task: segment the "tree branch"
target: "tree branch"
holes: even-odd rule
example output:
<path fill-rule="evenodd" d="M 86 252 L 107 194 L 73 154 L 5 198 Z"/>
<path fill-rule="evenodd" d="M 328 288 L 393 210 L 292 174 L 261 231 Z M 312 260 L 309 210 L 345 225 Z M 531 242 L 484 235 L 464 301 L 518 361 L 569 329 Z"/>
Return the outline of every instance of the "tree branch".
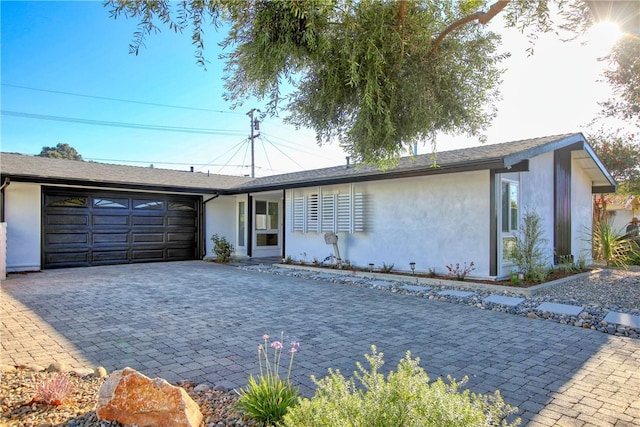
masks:
<path fill-rule="evenodd" d="M 485 25 L 508 5 L 512 0 L 499 0 L 491 6 L 487 12 L 477 12 L 462 18 L 454 22 L 444 29 L 433 42 L 431 49 L 431 53 L 435 53 L 442 42 L 446 37 L 449 34 L 458 28 L 466 24 L 476 20 L 481 24 Z"/>

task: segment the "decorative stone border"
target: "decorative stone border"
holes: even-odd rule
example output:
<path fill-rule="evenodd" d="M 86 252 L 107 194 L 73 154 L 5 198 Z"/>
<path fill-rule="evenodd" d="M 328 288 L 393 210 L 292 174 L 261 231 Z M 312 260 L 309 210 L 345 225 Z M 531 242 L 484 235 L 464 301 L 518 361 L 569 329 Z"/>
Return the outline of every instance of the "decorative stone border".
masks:
<path fill-rule="evenodd" d="M 275 268 L 283 268 L 299 270 L 307 270 L 312 272 L 336 275 L 351 276 L 371 280 L 382 280 L 398 282 L 415 282 L 415 284 L 425 286 L 441 286 L 465 289 L 475 289 L 488 291 L 513 293 L 531 297 L 541 290 L 575 280 L 579 280 L 602 271 L 597 269 L 548 282 L 526 288 L 510 286 L 485 284 L 466 281 L 446 280 L 432 278 L 416 277 L 408 275 L 400 275 L 388 273 L 364 272 L 360 271 L 322 268 L 303 265 L 289 264 L 277 264 L 271 265 Z"/>

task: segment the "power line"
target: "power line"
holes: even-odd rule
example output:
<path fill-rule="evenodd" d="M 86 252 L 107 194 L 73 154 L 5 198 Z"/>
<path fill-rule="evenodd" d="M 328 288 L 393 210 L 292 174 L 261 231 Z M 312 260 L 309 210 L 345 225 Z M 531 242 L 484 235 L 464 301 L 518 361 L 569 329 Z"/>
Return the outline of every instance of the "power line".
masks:
<path fill-rule="evenodd" d="M 129 103 L 154 106 L 179 109 L 212 112 L 226 114 L 244 114 L 239 112 L 234 112 L 195 107 L 182 106 L 167 104 L 156 103 L 115 98 L 91 95 L 69 92 L 44 89 L 3 83 L 2 86 L 10 87 L 29 90 L 67 95 L 88 98 Z"/>
<path fill-rule="evenodd" d="M 156 164 L 169 165 L 177 165 L 200 166 L 221 166 L 221 164 L 215 164 L 209 163 L 205 164 L 185 162 L 167 162 L 163 161 L 141 160 L 113 159 L 93 158 L 89 158 L 83 157 L 84 160 L 102 162 L 111 162 L 130 163 L 151 164 L 158 165 Z M 232 166 L 243 166 L 241 165 L 229 165 Z"/>
<path fill-rule="evenodd" d="M 202 167 L 214 164 L 212 163 L 219 159 L 232 150 L 237 147 L 242 145 L 243 144 L 247 141 L 246 138 L 237 143 L 218 156 L 202 166 Z M 215 165 L 218 166 L 220 165 Z M 198 170 L 200 169 L 199 167 Z"/>
<path fill-rule="evenodd" d="M 270 144 L 277 150 L 294 163 L 303 170 L 306 169 L 301 165 L 279 148 L 272 142 L 269 139 L 265 138 L 264 137 L 265 141 L 266 141 Z"/>
<path fill-rule="evenodd" d="M 335 160 L 334 158 L 322 155 L 317 152 L 315 152 L 308 150 L 300 149 L 300 145 L 286 139 L 270 134 L 263 131 L 262 134 L 274 139 L 282 141 L 280 144 L 290 149 L 298 151 L 303 153 L 310 154 L 316 156 L 322 157 L 328 160 Z M 288 145 L 288 143 L 292 145 Z"/>
<path fill-rule="evenodd" d="M 136 129 L 160 131 L 184 133 L 210 134 L 217 135 L 240 135 L 245 133 L 242 131 L 217 129 L 199 128 L 172 126 L 151 125 L 145 124 L 119 122 L 103 121 L 98 120 L 46 115 L 43 115 L 31 113 L 17 112 L 5 110 L 1 110 L 0 113 L 4 115 L 32 119 L 57 121 L 77 123 L 91 125 L 130 128 Z"/>

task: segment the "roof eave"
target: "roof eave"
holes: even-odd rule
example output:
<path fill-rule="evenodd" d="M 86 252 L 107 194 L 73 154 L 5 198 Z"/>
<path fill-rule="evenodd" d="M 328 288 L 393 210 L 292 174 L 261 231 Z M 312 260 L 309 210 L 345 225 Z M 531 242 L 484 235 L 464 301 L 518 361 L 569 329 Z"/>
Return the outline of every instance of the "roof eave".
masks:
<path fill-rule="evenodd" d="M 290 182 L 269 184 L 253 186 L 235 187 L 224 190 L 221 190 L 221 194 L 237 194 L 266 191 L 307 187 L 323 185 L 331 185 L 360 182 L 378 181 L 383 180 L 453 173 L 495 169 L 504 169 L 506 168 L 503 158 L 493 158 L 480 161 L 469 161 L 446 165 L 414 168 L 397 171 L 376 171 L 359 174 L 313 179 L 299 180 Z"/>
<path fill-rule="evenodd" d="M 194 194 L 216 194 L 221 193 L 220 189 L 213 188 L 160 185 L 138 184 L 117 182 L 84 180 L 61 178 L 41 177 L 29 175 L 12 174 L 2 173 L 1 179 L 8 177 L 13 182 L 28 182 L 49 185 L 63 185 L 83 187 L 111 188 L 120 189 L 160 192 L 191 193 Z"/>

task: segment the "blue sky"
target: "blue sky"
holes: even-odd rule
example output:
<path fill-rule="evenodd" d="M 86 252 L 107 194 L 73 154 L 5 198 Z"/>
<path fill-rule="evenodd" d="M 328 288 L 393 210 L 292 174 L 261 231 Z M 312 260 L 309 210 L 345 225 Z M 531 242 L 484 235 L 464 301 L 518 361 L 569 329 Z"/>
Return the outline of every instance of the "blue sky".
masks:
<path fill-rule="evenodd" d="M 249 120 L 245 113 L 252 108 L 260 108 L 260 102 L 249 102 L 235 111 L 223 99 L 222 63 L 218 60 L 219 48 L 216 44 L 225 36 L 211 28 L 205 40 L 205 54 L 210 61 L 206 71 L 196 65 L 189 34 L 175 34 L 167 29 L 149 38 L 138 56 L 128 54 L 128 46 L 135 30 L 135 20 L 112 19 L 100 2 L 61 2 L 1 1 L 1 57 L 2 151 L 36 154 L 45 146 L 67 143 L 76 148 L 86 159 L 116 163 L 184 169 L 192 165 L 198 170 L 238 175 L 249 173 L 250 155 L 248 150 Z M 602 66 L 596 59 L 604 50 L 574 43 L 562 44 L 553 36 L 542 36 L 532 57 L 526 56 L 527 40 L 520 33 L 503 31 L 506 50 L 512 52 L 502 86 L 503 100 L 499 105 L 499 114 L 488 134 L 490 143 L 583 130 L 598 111 L 597 101 L 607 99 L 609 87 L 598 81 Z M 266 118 L 261 125 L 262 138 L 256 140 L 256 176 L 343 164 L 345 155 L 337 145 L 317 147 L 312 130 L 297 130 L 275 118 Z M 162 131 L 71 122 L 67 119 L 175 127 L 206 130 L 206 134 Z M 438 136 L 438 150 L 478 145 L 477 139 L 457 136 Z M 162 104 L 189 108 L 172 108 L 150 104 Z M 142 103 L 121 102 L 114 99 L 137 101 Z"/>

